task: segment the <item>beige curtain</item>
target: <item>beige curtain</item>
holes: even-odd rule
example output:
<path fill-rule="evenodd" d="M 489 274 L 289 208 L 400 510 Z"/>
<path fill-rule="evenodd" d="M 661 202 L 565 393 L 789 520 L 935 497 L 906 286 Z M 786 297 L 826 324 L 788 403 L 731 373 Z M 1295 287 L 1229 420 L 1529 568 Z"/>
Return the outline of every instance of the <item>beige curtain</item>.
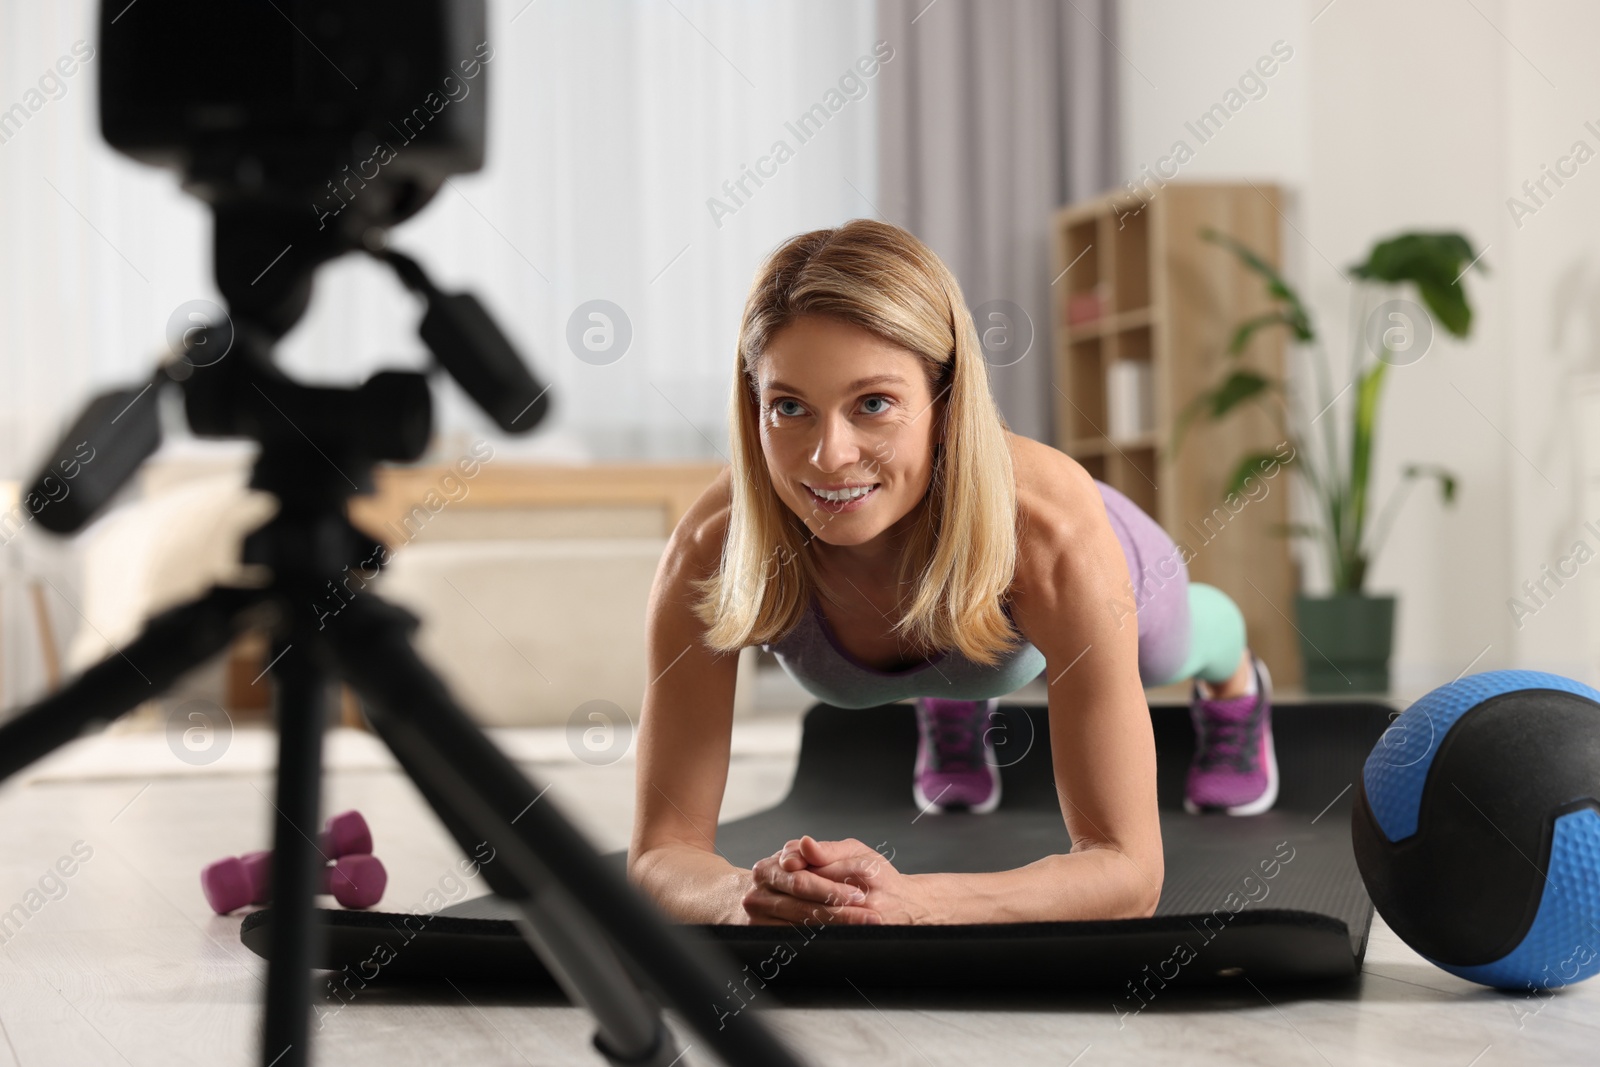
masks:
<path fill-rule="evenodd" d="M 1052 442 L 1050 369 L 1052 346 L 1050 214 L 1061 205 L 1105 191 L 1113 184 L 1116 165 L 1116 0 L 879 0 L 878 36 L 895 47 L 895 59 L 883 67 L 879 104 L 879 212 L 925 241 L 955 271 L 970 309 L 1005 300 L 1021 308 L 1032 322 L 1032 344 L 1025 357 L 990 359 L 990 380 L 995 397 L 1013 432 Z"/>

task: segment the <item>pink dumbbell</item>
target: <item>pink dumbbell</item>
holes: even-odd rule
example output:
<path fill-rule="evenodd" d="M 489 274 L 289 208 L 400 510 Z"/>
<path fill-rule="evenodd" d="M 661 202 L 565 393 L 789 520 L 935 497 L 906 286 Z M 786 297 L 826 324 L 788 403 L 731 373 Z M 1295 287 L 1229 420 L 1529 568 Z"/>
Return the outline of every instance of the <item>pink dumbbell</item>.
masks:
<path fill-rule="evenodd" d="M 207 866 L 201 873 L 202 888 L 215 913 L 225 914 L 247 904 L 265 904 L 271 899 L 271 852 L 263 850 L 221 860 Z M 387 882 L 386 872 L 380 860 L 368 853 L 341 856 L 335 863 L 322 869 L 319 891 L 333 895 L 340 904 L 348 908 L 367 908 L 380 901 Z"/>
<path fill-rule="evenodd" d="M 380 862 L 371 857 L 372 841 L 369 827 L 358 811 L 351 810 L 331 817 L 319 838 L 318 847 L 322 854 L 335 859 L 360 855 L 372 861 L 355 864 L 335 880 L 331 876 L 337 865 L 330 869 L 322 890 L 332 894 L 346 907 L 366 907 L 380 898 L 387 878 Z M 224 914 L 250 903 L 264 903 L 270 899 L 270 851 L 261 851 L 218 861 L 206 867 L 201 876 L 203 891 L 216 913 Z"/>
<path fill-rule="evenodd" d="M 354 809 L 328 818 L 325 831 L 319 837 L 319 850 L 330 859 L 357 854 L 371 854 L 373 850 L 370 829 L 361 814 Z"/>

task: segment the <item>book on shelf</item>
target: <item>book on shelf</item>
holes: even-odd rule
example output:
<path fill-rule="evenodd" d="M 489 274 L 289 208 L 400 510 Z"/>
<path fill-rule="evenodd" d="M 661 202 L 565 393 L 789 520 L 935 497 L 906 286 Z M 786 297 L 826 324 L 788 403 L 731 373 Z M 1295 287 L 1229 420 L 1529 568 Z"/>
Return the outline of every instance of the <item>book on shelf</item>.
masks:
<path fill-rule="evenodd" d="M 1098 320 L 1104 314 L 1106 302 L 1105 286 L 1096 286 L 1095 288 L 1071 294 L 1067 297 L 1066 308 L 1068 326 L 1077 326 Z"/>
<path fill-rule="evenodd" d="M 1124 441 L 1148 434 L 1154 430 L 1153 369 L 1150 360 L 1116 360 L 1109 366 L 1106 380 L 1108 436 L 1112 441 Z"/>

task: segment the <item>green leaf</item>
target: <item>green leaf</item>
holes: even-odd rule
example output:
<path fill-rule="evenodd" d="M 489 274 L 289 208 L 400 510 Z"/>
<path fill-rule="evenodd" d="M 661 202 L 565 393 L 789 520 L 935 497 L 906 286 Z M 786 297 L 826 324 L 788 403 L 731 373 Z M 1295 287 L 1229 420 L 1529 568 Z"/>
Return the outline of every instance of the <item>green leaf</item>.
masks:
<path fill-rule="evenodd" d="M 1227 351 L 1230 356 L 1238 356 L 1247 345 L 1251 337 L 1262 328 L 1280 324 L 1295 328 L 1295 324 L 1291 316 L 1284 312 L 1274 311 L 1243 322 L 1236 329 Z"/>
<path fill-rule="evenodd" d="M 1315 538 L 1321 534 L 1320 528 L 1310 524 L 1302 523 L 1273 523 L 1269 527 L 1270 532 L 1280 536 L 1297 537 L 1310 537 Z"/>
<path fill-rule="evenodd" d="M 1392 283 L 1413 282 L 1429 311 L 1447 331 L 1458 338 L 1467 336 L 1470 330 L 1472 314 L 1459 279 L 1468 267 L 1488 273 L 1483 260 L 1475 257 L 1469 241 L 1458 232 L 1439 233 L 1404 233 L 1374 244 L 1365 263 L 1353 264 L 1350 272 L 1363 279 Z"/>
<path fill-rule="evenodd" d="M 1176 457 L 1182 439 L 1193 420 L 1203 412 L 1213 421 L 1219 420 L 1238 405 L 1274 389 L 1280 389 L 1282 384 L 1249 370 L 1239 370 L 1233 372 L 1214 389 L 1198 394 L 1185 405 L 1176 418 L 1169 452 L 1170 457 Z"/>
<path fill-rule="evenodd" d="M 1210 416 L 1214 421 L 1220 419 L 1235 407 L 1276 387 L 1276 383 L 1253 371 L 1247 370 L 1233 371 L 1210 395 Z"/>
<path fill-rule="evenodd" d="M 1451 335 L 1461 339 L 1470 332 L 1472 311 L 1466 300 L 1465 293 L 1459 284 L 1442 284 L 1429 280 L 1418 280 L 1417 285 L 1419 294 L 1432 315 Z"/>
<path fill-rule="evenodd" d="M 1236 494 L 1242 494 L 1246 482 L 1253 476 L 1258 482 L 1262 477 L 1262 467 L 1264 463 L 1269 469 L 1273 465 L 1285 467 L 1292 465 L 1295 456 L 1286 461 L 1275 452 L 1260 451 L 1244 456 L 1237 464 L 1224 489 L 1224 497 Z"/>
<path fill-rule="evenodd" d="M 1451 471 L 1435 465 L 1411 464 L 1402 469 L 1403 476 L 1407 478 L 1434 477 L 1439 481 L 1442 502 L 1446 505 L 1453 504 L 1457 487 L 1457 478 Z"/>
<path fill-rule="evenodd" d="M 1464 265 L 1475 258 L 1470 243 L 1462 234 L 1455 232 L 1432 233 L 1408 232 L 1374 244 L 1366 262 L 1352 266 L 1352 271 L 1362 278 L 1394 282 L 1429 276 L 1451 279 L 1459 274 Z M 1479 261 L 1478 268 L 1488 273 Z"/>
<path fill-rule="evenodd" d="M 1250 269 L 1266 281 L 1268 293 L 1289 306 L 1281 314 L 1282 320 L 1293 331 L 1300 342 L 1311 342 L 1315 337 L 1309 316 L 1297 293 L 1276 270 L 1251 249 L 1234 239 L 1210 227 L 1202 227 L 1200 232 L 1202 239 L 1228 248 Z"/>

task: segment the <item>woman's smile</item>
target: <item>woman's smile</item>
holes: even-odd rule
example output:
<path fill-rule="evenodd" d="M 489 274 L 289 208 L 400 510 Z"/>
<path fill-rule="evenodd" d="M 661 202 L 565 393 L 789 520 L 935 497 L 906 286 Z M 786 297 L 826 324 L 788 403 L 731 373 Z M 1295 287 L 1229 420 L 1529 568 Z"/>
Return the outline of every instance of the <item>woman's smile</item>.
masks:
<path fill-rule="evenodd" d="M 859 487 L 848 489 L 823 489 L 828 495 L 822 495 L 817 489 L 807 484 L 806 489 L 814 501 L 824 510 L 831 514 L 844 514 L 860 510 L 876 495 L 881 483 L 874 483 L 863 493 Z"/>

